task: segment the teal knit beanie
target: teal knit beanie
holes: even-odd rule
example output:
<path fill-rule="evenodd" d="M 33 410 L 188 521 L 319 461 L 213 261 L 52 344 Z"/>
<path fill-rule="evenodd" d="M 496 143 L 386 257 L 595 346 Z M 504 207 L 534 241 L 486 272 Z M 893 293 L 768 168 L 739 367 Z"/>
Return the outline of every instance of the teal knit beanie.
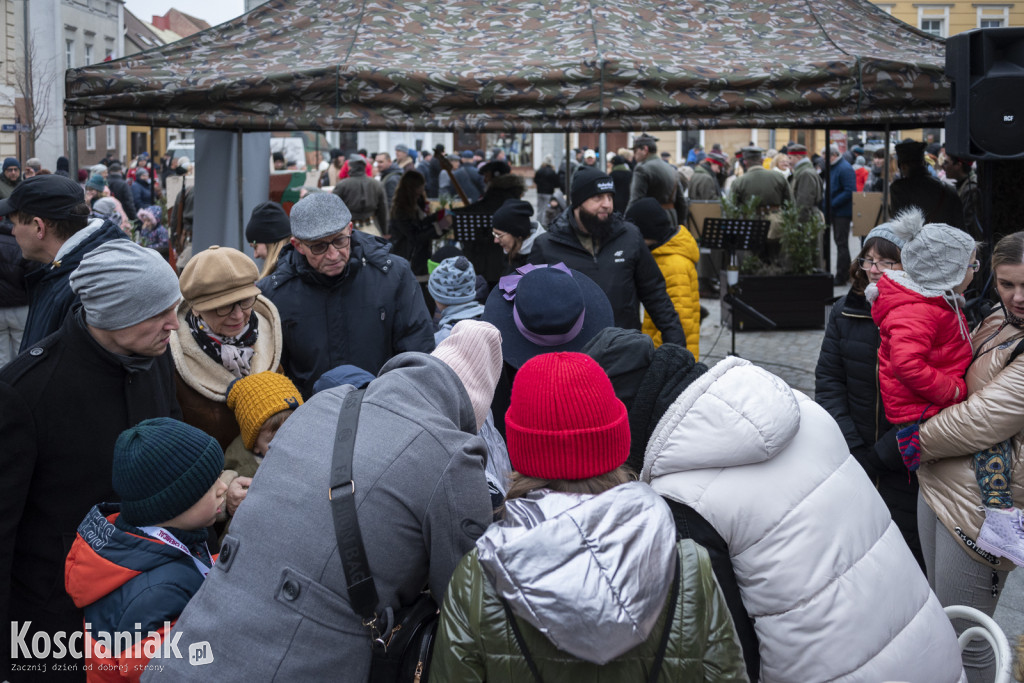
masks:
<path fill-rule="evenodd" d="M 171 418 L 156 418 L 143 421 L 121 433 L 116 442 L 113 455 L 113 487 L 121 499 L 121 515 L 125 522 L 138 527 L 163 523 L 183 513 L 202 498 L 219 476 L 224 466 L 224 454 L 217 441 L 201 430 Z"/>

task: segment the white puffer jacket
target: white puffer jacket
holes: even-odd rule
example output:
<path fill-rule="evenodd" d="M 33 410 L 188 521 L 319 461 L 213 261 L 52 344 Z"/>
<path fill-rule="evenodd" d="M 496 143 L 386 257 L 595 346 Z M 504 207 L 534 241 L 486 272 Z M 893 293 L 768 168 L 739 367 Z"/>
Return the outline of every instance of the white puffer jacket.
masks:
<path fill-rule="evenodd" d="M 689 505 L 706 518 L 727 542 L 744 604 L 755 623 L 762 662 L 761 681 L 904 681 L 938 683 L 964 680 L 959 648 L 951 625 L 874 488 L 849 451 L 839 427 L 822 408 L 777 377 L 740 359 L 729 358 L 717 364 L 684 391 L 662 418 L 648 446 L 642 476 L 661 495 Z"/>

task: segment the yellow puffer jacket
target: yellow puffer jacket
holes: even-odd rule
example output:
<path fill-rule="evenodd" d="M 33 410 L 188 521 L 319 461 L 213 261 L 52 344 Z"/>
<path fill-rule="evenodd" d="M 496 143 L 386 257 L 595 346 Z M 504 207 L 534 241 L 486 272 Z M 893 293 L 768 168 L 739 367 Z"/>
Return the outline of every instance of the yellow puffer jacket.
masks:
<path fill-rule="evenodd" d="M 700 255 L 699 248 L 694 238 L 686 228 L 682 227 L 673 238 L 651 252 L 665 279 L 667 292 L 677 312 L 686 337 L 686 346 L 699 361 L 700 309 L 698 278 L 696 266 Z M 649 314 L 645 312 L 642 331 L 652 337 L 656 348 L 662 344 L 661 335 Z"/>
<path fill-rule="evenodd" d="M 1024 499 L 1024 467 L 1020 466 L 1024 451 L 1024 353 L 1009 363 L 1013 350 L 1024 336 L 1024 332 L 1006 322 L 1001 310 L 989 316 L 972 334 L 976 357 L 965 375 L 969 395 L 965 401 L 946 408 L 923 424 L 920 430 L 921 465 L 918 471 L 921 494 L 940 521 L 974 560 L 1001 570 L 1011 571 L 1015 566 L 1008 560 L 995 558 L 974 545 L 984 519 L 979 489 L 974 472 L 972 454 L 1007 439 L 1012 439 L 1013 463 L 1011 489 L 1016 506 Z"/>

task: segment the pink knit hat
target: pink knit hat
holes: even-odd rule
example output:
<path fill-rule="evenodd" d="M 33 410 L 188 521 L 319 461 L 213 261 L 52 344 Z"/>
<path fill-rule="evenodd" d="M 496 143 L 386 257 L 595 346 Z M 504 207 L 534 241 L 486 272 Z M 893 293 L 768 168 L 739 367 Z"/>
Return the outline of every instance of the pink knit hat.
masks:
<path fill-rule="evenodd" d="M 460 378 L 472 402 L 478 432 L 488 415 L 494 392 L 502 367 L 501 336 L 497 328 L 488 323 L 474 320 L 465 320 L 457 323 L 452 329 L 451 334 L 438 345 L 431 355 L 441 360 L 451 367 Z"/>
<path fill-rule="evenodd" d="M 630 439 L 627 410 L 615 394 L 610 380 L 598 363 L 584 353 L 560 352 L 536 356 L 525 363 L 517 373 L 513 384 L 510 407 L 505 420 L 508 451 L 512 465 L 523 475 L 543 479 L 585 480 L 611 471 L 624 464 L 629 453 Z"/>

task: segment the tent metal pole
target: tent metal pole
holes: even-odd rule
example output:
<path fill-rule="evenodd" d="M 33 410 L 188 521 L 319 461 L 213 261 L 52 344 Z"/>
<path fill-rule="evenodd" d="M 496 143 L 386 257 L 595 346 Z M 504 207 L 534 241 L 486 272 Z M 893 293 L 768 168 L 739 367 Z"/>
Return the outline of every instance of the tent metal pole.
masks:
<path fill-rule="evenodd" d="M 572 180 L 571 165 L 570 161 L 571 157 L 571 137 L 569 129 L 567 127 L 565 133 L 565 151 L 566 181 L 565 195 L 567 204 L 571 205 L 570 198 Z"/>
<path fill-rule="evenodd" d="M 237 133 L 237 151 L 236 155 L 237 173 L 237 190 L 238 226 L 238 241 L 237 248 L 244 251 L 245 239 L 245 222 L 244 218 L 243 185 L 244 178 L 243 165 L 243 133 L 241 129 Z"/>
<path fill-rule="evenodd" d="M 889 175 L 890 165 L 890 152 L 891 126 L 887 123 L 885 126 L 884 149 L 885 157 L 884 155 L 883 184 L 883 197 L 882 212 L 883 220 L 888 220 L 889 214 L 889 187 L 890 179 Z"/>
<path fill-rule="evenodd" d="M 830 148 L 831 148 L 830 130 L 826 127 L 825 133 L 824 166 L 824 178 L 826 185 L 826 190 L 824 194 L 825 204 L 825 211 L 826 225 L 822 242 L 823 254 L 826 269 L 831 273 L 831 260 L 832 230 L 833 220 L 831 195 L 833 190 L 830 177 L 831 173 Z M 841 275 L 838 272 L 833 275 Z"/>
<path fill-rule="evenodd" d="M 70 172 L 73 178 L 77 178 L 79 166 L 78 151 L 78 126 L 68 126 L 68 153 Z"/>

